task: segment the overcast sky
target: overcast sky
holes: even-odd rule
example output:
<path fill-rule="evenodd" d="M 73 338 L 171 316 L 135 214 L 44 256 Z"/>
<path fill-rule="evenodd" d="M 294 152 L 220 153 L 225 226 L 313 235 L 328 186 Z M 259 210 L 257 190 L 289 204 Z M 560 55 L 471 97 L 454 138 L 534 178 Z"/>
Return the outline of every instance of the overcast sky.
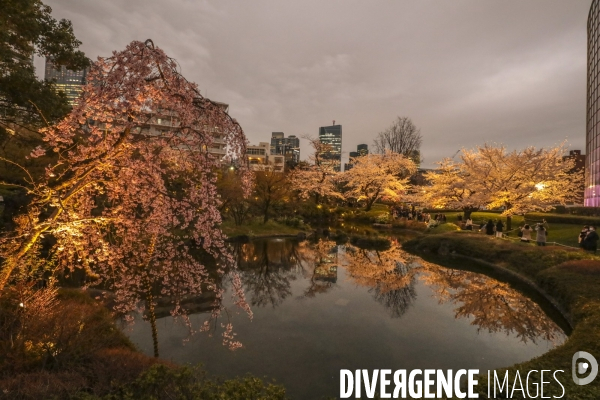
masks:
<path fill-rule="evenodd" d="M 318 136 L 318 128 L 335 122 L 343 126 L 343 159 L 361 143 L 372 145 L 373 138 L 398 116 L 409 116 L 422 132 L 424 167 L 433 167 L 439 159 L 453 156 L 457 150 L 489 142 L 501 143 L 510 148 L 551 146 L 567 139 L 571 149 L 585 150 L 586 82 L 586 23 L 591 0 L 256 0 L 249 1 L 235 0 L 45 0 L 53 9 L 53 17 L 71 19 L 82 49 L 92 60 L 124 48 L 130 41 L 152 38 L 155 44 L 180 63 L 184 76 L 198 84 L 203 96 L 230 104 L 230 113 L 240 122 L 252 144 L 269 140 L 273 130 L 289 134 Z M 306 158 L 310 150 L 303 140 L 302 158 Z"/>

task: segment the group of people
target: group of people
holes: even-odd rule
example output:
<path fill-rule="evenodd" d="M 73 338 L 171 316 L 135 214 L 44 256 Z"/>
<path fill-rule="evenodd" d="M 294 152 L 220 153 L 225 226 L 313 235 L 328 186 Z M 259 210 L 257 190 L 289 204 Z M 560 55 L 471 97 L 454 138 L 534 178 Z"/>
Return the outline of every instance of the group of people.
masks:
<path fill-rule="evenodd" d="M 405 218 L 409 220 L 416 220 L 420 222 L 424 222 L 431 226 L 446 222 L 446 215 L 441 213 L 436 214 L 432 216 L 428 213 L 410 209 L 394 208 L 391 210 L 393 218 Z M 544 218 L 541 223 L 537 223 L 533 226 L 526 224 L 520 228 L 518 233 L 521 242 L 529 243 L 532 239 L 532 233 L 536 232 L 535 242 L 539 246 L 545 246 L 548 234 L 548 225 Z M 596 252 L 600 237 L 596 231 L 595 226 L 584 226 L 579 235 L 579 246 L 586 251 Z M 494 235 L 502 239 L 505 226 L 503 222 L 499 219 L 495 221 L 489 219 L 487 223 L 483 222 L 478 225 L 479 232 L 483 231 L 488 235 Z M 464 222 L 463 229 L 468 230 L 475 230 L 473 220 L 469 217 Z"/>
<path fill-rule="evenodd" d="M 490 219 L 487 223 L 484 222 L 479 225 L 479 231 L 484 231 L 488 235 L 496 235 L 496 237 L 502 237 L 504 228 L 504 225 L 500 219 L 495 222 Z M 474 225 L 473 221 L 470 217 L 465 220 L 464 229 L 467 230 L 473 230 Z"/>
<path fill-rule="evenodd" d="M 523 242 L 529 243 L 532 239 L 531 236 L 532 232 L 536 231 L 536 244 L 539 246 L 546 246 L 547 236 L 548 230 L 546 221 L 542 219 L 542 223 L 538 223 L 532 228 L 529 224 L 525 224 L 522 228 L 521 226 L 519 233 L 520 239 Z"/>
<path fill-rule="evenodd" d="M 591 226 L 585 225 L 581 231 L 579 235 L 579 245 L 582 249 L 596 253 L 598 241 L 600 237 L 596 231 L 595 226 Z"/>

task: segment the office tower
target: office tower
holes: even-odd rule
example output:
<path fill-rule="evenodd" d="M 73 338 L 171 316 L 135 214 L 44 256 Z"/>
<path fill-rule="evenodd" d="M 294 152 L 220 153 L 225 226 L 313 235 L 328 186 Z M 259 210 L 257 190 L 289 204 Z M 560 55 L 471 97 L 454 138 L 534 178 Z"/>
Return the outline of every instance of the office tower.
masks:
<path fill-rule="evenodd" d="M 336 171 L 341 171 L 341 160 L 342 138 L 342 125 L 336 125 L 334 120 L 332 126 L 319 127 L 319 139 L 321 143 L 330 145 L 332 150 L 328 153 L 323 155 L 323 158 L 332 160 L 335 164 Z"/>
<path fill-rule="evenodd" d="M 599 207 L 600 205 L 600 89 L 600 0 L 593 0 L 589 12 L 587 29 L 588 43 L 587 48 L 588 52 L 587 75 L 587 109 L 586 132 L 586 152 L 587 156 L 586 163 L 584 206 Z"/>
<path fill-rule="evenodd" d="M 369 154 L 368 147 L 368 145 L 366 144 L 359 144 L 357 147 L 357 153 L 358 153 L 362 156 Z"/>
<path fill-rule="evenodd" d="M 55 66 L 50 58 L 47 56 L 45 66 L 45 80 L 54 80 L 56 89 L 64 92 L 70 105 L 75 105 L 82 90 L 83 85 L 86 83 L 86 78 L 88 71 L 88 69 L 77 71 L 68 70 L 65 66 Z"/>
<path fill-rule="evenodd" d="M 357 151 L 350 152 L 349 155 L 349 162 L 344 164 L 344 171 L 347 171 L 353 168 L 353 159 L 359 157 L 365 156 L 369 154 L 368 149 L 368 145 L 364 144 L 359 144 L 357 147 Z"/>
<path fill-rule="evenodd" d="M 300 160 L 300 140 L 294 135 L 289 135 L 286 139 L 283 132 L 272 132 L 271 143 L 271 154 L 276 155 L 285 155 L 285 163 L 291 166 L 297 164 Z"/>

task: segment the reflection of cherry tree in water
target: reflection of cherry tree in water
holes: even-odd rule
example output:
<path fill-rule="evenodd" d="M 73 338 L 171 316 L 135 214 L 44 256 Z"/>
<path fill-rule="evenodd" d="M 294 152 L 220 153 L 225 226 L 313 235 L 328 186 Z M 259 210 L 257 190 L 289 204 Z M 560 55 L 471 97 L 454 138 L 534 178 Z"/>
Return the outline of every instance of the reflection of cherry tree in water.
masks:
<path fill-rule="evenodd" d="M 281 304 L 291 293 L 291 281 L 296 280 L 296 272 L 299 261 L 298 247 L 297 242 L 289 240 L 275 241 L 268 241 L 264 240 L 251 242 L 242 245 L 237 243 L 234 247 L 233 252 L 241 273 L 241 279 L 246 291 L 250 298 L 251 305 L 262 307 L 269 305 L 275 307 Z"/>
<path fill-rule="evenodd" d="M 459 306 L 455 310 L 456 318 L 472 318 L 471 325 L 477 325 L 480 329 L 487 329 L 489 333 L 504 332 L 508 335 L 513 334 L 526 344 L 529 339 L 534 343 L 541 338 L 552 342 L 561 336 L 561 330 L 544 312 L 537 304 L 512 288 L 508 285 L 476 273 L 465 271 L 426 266 L 423 281 L 432 288 L 440 304 L 449 302 Z"/>
<path fill-rule="evenodd" d="M 349 275 L 354 281 L 360 285 L 369 287 L 374 299 L 388 309 L 392 317 L 400 317 L 405 313 L 416 298 L 415 286 L 417 269 L 415 269 L 414 258 L 403 251 L 395 244 L 391 249 L 382 251 L 363 249 L 349 245 L 345 245 L 345 265 Z"/>
<path fill-rule="evenodd" d="M 239 267 L 242 283 L 252 305 L 263 307 L 269 305 L 276 307 L 292 295 L 291 282 L 301 275 L 309 281 L 301 297 L 310 298 L 329 291 L 336 285 L 338 264 L 344 266 L 349 277 L 360 286 L 367 287 L 375 300 L 384 306 L 392 317 L 402 317 L 416 298 L 415 286 L 418 275 L 425 284 L 431 287 L 440 304 L 451 303 L 458 307 L 454 310 L 456 318 L 470 318 L 472 324 L 491 333 L 503 332 L 507 334 L 515 334 L 522 342 L 545 340 L 553 341 L 561 336 L 561 329 L 549 319 L 538 305 L 506 284 L 476 273 L 443 268 L 426 262 L 405 252 L 394 242 L 389 250 L 369 250 L 350 245 L 338 246 L 334 241 L 326 240 L 297 242 L 292 240 L 265 240 L 234 246 L 233 253 Z"/>

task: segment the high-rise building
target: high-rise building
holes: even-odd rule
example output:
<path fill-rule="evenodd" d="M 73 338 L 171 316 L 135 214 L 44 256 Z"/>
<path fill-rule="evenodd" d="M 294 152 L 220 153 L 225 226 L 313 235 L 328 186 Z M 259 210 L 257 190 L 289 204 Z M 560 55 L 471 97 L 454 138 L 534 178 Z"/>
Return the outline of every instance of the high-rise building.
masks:
<path fill-rule="evenodd" d="M 587 47 L 588 52 L 587 75 L 587 109 L 586 132 L 586 165 L 585 182 L 584 205 L 596 207 L 600 206 L 600 74 L 600 0 L 593 0 L 591 6 L 588 18 L 587 33 L 588 44 Z"/>
<path fill-rule="evenodd" d="M 347 171 L 353 168 L 353 159 L 359 157 L 365 156 L 369 154 L 368 148 L 368 144 L 359 144 L 357 147 L 357 151 L 349 153 L 349 162 L 344 164 L 344 171 Z"/>
<path fill-rule="evenodd" d="M 283 132 L 272 132 L 271 145 L 271 154 L 276 155 L 285 155 L 285 164 L 292 166 L 297 164 L 300 160 L 300 140 L 294 135 L 289 135 L 286 139 Z"/>
<path fill-rule="evenodd" d="M 76 71 L 69 70 L 64 66 L 58 66 L 54 65 L 51 58 L 47 56 L 45 66 L 45 80 L 54 80 L 56 89 L 64 92 L 70 105 L 73 105 L 77 104 L 78 98 L 81 93 L 84 84 L 85 86 L 88 69 Z"/>
<path fill-rule="evenodd" d="M 362 156 L 369 154 L 368 145 L 366 144 L 361 144 L 357 145 L 357 153 L 361 155 Z"/>
<path fill-rule="evenodd" d="M 342 138 L 342 125 L 335 125 L 335 120 L 331 126 L 320 127 L 319 132 L 319 139 L 321 143 L 327 144 L 331 146 L 331 150 L 329 153 L 325 154 L 323 158 L 332 160 L 336 164 L 335 169 L 340 172 L 341 168 L 341 160 Z"/>

